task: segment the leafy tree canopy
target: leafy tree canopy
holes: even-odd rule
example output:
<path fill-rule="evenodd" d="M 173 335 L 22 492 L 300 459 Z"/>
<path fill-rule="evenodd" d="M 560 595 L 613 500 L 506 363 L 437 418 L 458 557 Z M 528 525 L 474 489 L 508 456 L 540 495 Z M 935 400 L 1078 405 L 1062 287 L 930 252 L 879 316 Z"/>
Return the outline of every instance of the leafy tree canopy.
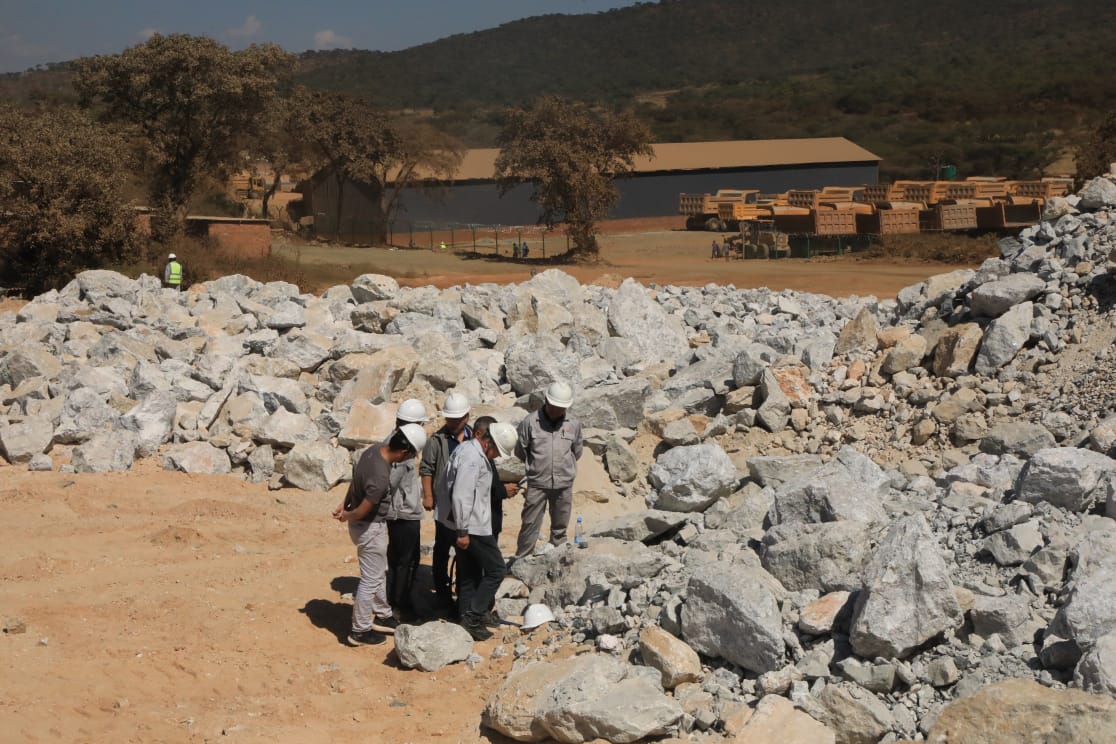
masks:
<path fill-rule="evenodd" d="M 0 284 L 23 287 L 33 294 L 63 285 L 79 271 L 116 263 L 132 257 L 134 249 L 135 214 L 122 197 L 122 189 L 130 153 L 125 142 L 75 109 L 19 110 L 0 105 Z"/>
<path fill-rule="evenodd" d="M 293 64 L 295 59 L 275 45 L 255 46 L 235 53 L 210 38 L 178 34 L 155 37 L 118 55 L 87 58 L 76 62 L 75 86 L 85 103 L 100 101 L 105 116 L 134 125 L 146 144 L 152 170 L 151 198 L 161 217 L 155 226 L 157 237 L 165 237 L 181 226 L 189 200 L 206 176 L 224 174 L 231 168 L 242 145 L 258 133 L 263 114 L 276 94 L 280 79 Z"/>
<path fill-rule="evenodd" d="M 568 224 L 575 257 L 592 260 L 598 253 L 594 225 L 606 216 L 620 196 L 613 179 L 632 173 L 636 156 L 651 156 L 650 131 L 630 113 L 598 113 L 585 104 L 566 101 L 557 97 L 542 97 L 530 109 L 510 109 L 498 139 L 500 150 L 495 166 L 502 194 L 525 180 L 532 182 L 535 188 L 532 198 L 543 210 L 543 220 L 549 227 L 561 221 Z"/>

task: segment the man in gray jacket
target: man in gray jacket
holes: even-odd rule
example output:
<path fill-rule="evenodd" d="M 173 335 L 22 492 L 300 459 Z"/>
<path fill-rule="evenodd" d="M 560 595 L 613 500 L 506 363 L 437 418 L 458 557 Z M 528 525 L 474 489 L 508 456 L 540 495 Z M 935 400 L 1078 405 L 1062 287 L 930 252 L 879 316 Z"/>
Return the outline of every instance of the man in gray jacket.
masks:
<path fill-rule="evenodd" d="M 495 594 L 507 571 L 492 528 L 492 472 L 488 461 L 512 454 L 516 445 L 516 431 L 510 424 L 496 422 L 484 432 L 459 445 L 450 459 L 446 472 L 447 483 L 451 492 L 453 518 L 456 534 L 458 607 L 461 625 L 474 640 L 487 640 L 493 634 L 485 628 L 484 619 L 494 601 Z"/>
<path fill-rule="evenodd" d="M 518 428 L 516 455 L 526 463 L 527 483 L 515 558 L 519 559 L 533 554 L 541 528 L 544 513 L 549 507 L 550 521 L 550 544 L 556 546 L 564 543 L 571 514 L 573 485 L 583 445 L 581 423 L 566 413 L 573 400 L 573 391 L 566 382 L 554 382 L 547 388 L 544 406 L 523 419 Z"/>

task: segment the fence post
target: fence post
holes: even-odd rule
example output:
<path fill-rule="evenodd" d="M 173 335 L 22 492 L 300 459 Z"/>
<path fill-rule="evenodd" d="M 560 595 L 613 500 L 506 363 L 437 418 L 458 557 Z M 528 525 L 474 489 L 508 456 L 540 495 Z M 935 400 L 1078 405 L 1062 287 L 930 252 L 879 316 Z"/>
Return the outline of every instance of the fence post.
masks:
<path fill-rule="evenodd" d="M 434 250 L 433 235 L 433 230 L 432 226 L 428 226 L 427 231 L 428 229 L 428 238 L 430 250 L 432 251 Z"/>
<path fill-rule="evenodd" d="M 472 234 L 472 246 L 474 256 L 477 252 L 476 231 L 476 225 L 474 224 L 470 226 Z"/>

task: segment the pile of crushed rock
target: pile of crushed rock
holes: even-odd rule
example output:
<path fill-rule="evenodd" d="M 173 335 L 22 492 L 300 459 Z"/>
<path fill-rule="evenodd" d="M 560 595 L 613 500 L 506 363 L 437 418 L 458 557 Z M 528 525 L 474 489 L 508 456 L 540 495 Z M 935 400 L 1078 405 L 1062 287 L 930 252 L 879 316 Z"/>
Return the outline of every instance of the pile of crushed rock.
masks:
<path fill-rule="evenodd" d="M 1065 740 L 1113 730 L 1116 686 L 1116 385 L 1108 371 L 1116 329 L 1116 174 L 1047 204 L 1046 221 L 1000 242 L 1001 254 L 978 268 L 934 276 L 887 301 L 724 287 L 585 286 L 555 270 L 520 284 L 407 289 L 386 276 L 366 275 L 314 297 L 289 284 L 229 276 L 177 294 L 155 280 L 94 270 L 0 318 L 0 454 L 11 464 L 88 473 L 128 469 L 137 457 L 159 457 L 168 470 L 232 474 L 278 487 L 326 490 L 348 477 L 354 454 L 389 433 L 397 400 L 416 396 L 433 408 L 450 392 L 463 392 L 481 410 L 516 424 L 554 378 L 572 381 L 591 457 L 598 459 L 631 511 L 590 529 L 586 548 L 563 547 L 516 563 L 497 603 L 501 615 L 515 616 L 533 601 L 555 608 L 557 630 L 540 649 L 515 643 L 516 666 L 485 710 L 484 724 L 519 741 L 629 741 L 671 735 L 697 741 L 748 740 L 868 742 L 922 739 L 975 742 L 991 718 L 1010 728 L 1012 711 L 1027 710 L 1020 736 L 1047 726 Z M 400 632 L 399 655 L 421 670 L 476 656 L 451 626 L 428 625 Z M 567 643 L 592 651 L 559 661 L 549 657 Z M 522 465 L 502 463 L 511 478 Z"/>

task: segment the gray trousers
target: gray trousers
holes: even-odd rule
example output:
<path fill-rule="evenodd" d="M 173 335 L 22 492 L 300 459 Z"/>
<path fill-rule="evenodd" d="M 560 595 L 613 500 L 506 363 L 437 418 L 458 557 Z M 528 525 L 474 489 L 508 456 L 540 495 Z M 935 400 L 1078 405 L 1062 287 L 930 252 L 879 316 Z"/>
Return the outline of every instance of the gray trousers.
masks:
<path fill-rule="evenodd" d="M 392 617 L 392 610 L 387 597 L 387 558 L 388 536 L 386 522 L 351 522 L 348 524 L 350 537 L 357 550 L 360 578 L 354 597 L 352 624 L 352 632 L 359 633 L 371 630 L 373 615 L 382 618 Z"/>
<path fill-rule="evenodd" d="M 521 526 L 517 541 L 516 558 L 523 558 L 532 554 L 542 526 L 544 514 L 549 507 L 550 521 L 550 544 L 557 546 L 565 542 L 567 530 L 572 510 L 572 485 L 559 489 L 546 489 L 528 484 L 524 498 L 524 504 L 521 517 Z"/>

